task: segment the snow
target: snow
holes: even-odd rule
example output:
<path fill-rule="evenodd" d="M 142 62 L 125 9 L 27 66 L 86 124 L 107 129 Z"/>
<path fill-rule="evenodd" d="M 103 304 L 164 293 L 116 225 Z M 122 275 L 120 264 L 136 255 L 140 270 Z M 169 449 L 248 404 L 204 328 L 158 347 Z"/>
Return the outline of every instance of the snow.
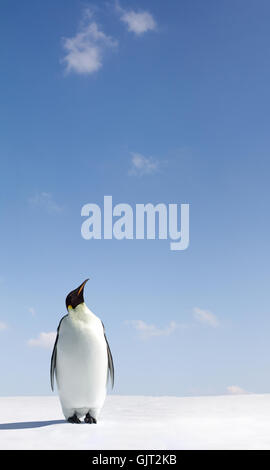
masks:
<path fill-rule="evenodd" d="M 170 450 L 181 449 L 270 449 L 270 394 L 260 395 L 246 394 L 248 395 L 197 397 L 170 397 L 124 396 L 111 395 L 107 397 L 99 422 L 95 425 L 83 424 L 79 425 L 67 423 L 63 417 L 59 401 L 57 396 L 11 397 L 0 397 L 0 449 L 153 449 L 166 449 Z"/>

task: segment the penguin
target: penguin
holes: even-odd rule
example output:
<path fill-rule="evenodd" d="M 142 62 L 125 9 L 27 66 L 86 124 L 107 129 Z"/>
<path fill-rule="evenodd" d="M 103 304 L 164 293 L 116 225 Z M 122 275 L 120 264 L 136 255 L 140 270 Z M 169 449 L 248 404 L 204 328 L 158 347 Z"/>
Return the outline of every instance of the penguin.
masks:
<path fill-rule="evenodd" d="M 86 282 L 90 279 L 86 279 L 78 288 L 70 292 L 66 298 L 66 306 L 68 313 L 62 317 L 58 326 L 56 338 L 51 358 L 50 375 L 52 391 L 54 388 L 54 375 L 56 379 L 59 397 L 63 413 L 67 421 L 71 423 L 81 423 L 80 418 L 84 417 L 84 422 L 89 424 L 96 423 L 106 397 L 108 380 L 111 379 L 112 389 L 114 384 L 114 366 L 113 359 L 102 321 L 84 304 L 84 289 Z"/>

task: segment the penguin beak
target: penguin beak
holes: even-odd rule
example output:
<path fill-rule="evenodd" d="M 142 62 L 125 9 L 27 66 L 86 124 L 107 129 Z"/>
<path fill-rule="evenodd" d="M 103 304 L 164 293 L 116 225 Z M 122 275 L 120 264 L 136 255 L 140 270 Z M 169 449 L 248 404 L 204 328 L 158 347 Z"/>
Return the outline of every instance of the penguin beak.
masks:
<path fill-rule="evenodd" d="M 78 295 L 83 294 L 83 290 L 86 283 L 89 279 L 87 279 L 78 287 L 77 292 L 77 296 L 80 296 Z"/>

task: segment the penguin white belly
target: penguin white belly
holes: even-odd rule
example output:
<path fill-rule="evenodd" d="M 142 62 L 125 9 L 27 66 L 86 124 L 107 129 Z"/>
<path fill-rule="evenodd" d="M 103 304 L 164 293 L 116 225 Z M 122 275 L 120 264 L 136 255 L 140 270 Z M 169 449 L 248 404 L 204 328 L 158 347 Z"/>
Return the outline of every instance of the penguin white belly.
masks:
<path fill-rule="evenodd" d="M 100 320 L 93 314 L 89 310 L 89 314 L 75 315 L 70 314 L 64 318 L 61 324 L 57 346 L 56 369 L 56 377 L 59 393 L 60 400 L 65 417 L 68 418 L 76 413 L 78 417 L 82 416 L 89 412 L 95 418 L 97 417 L 106 397 L 106 388 L 108 364 L 107 347 L 102 324 Z"/>

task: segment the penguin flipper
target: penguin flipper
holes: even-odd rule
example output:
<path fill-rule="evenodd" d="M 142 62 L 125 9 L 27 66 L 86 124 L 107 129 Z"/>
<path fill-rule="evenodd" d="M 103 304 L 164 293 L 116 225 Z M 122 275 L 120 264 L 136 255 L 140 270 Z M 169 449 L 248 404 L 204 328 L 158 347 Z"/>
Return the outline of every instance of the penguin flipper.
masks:
<path fill-rule="evenodd" d="M 54 389 L 54 376 L 56 372 L 56 363 L 57 349 L 57 345 L 59 334 L 60 327 L 62 320 L 68 315 L 65 315 L 60 321 L 57 329 L 57 333 L 51 358 L 50 373 L 50 379 L 52 392 Z"/>
<path fill-rule="evenodd" d="M 104 336 L 106 343 L 107 347 L 108 363 L 108 379 L 110 375 L 112 389 L 114 385 L 114 366 L 112 354 L 110 348 L 105 332 L 105 328 L 103 322 L 102 323 L 104 332 Z"/>

